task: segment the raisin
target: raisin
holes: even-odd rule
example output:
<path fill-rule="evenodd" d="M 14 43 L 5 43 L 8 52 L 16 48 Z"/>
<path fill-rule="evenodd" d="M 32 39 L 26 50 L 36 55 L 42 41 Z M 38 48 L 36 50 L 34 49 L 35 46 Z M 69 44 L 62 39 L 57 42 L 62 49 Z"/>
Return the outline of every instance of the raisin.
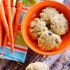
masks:
<path fill-rule="evenodd" d="M 49 32 L 48 35 L 51 36 L 53 34 Z"/>

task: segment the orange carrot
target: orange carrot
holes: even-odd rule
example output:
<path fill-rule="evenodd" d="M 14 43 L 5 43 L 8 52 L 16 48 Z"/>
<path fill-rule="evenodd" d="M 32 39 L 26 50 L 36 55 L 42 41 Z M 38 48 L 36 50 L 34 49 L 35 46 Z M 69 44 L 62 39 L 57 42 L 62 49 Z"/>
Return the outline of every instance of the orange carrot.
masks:
<path fill-rule="evenodd" d="M 2 24 L 0 20 L 0 47 L 2 43 Z"/>
<path fill-rule="evenodd" d="M 19 24 L 18 29 L 19 30 L 21 31 L 21 24 Z"/>
<path fill-rule="evenodd" d="M 11 7 L 11 3 L 10 5 L 11 1 L 10 3 L 11 0 L 4 0 L 5 4 L 5 10 L 8 22 L 10 33 L 11 45 L 12 52 L 14 49 L 14 42 L 13 31 L 13 27 L 12 22 L 13 24 L 12 20 Z"/>
<path fill-rule="evenodd" d="M 3 46 L 6 47 L 7 42 L 6 42 L 8 38 L 7 33 L 3 39 Z M 2 0 L 3 6 L 4 6 L 4 0 Z M 4 8 L 5 8 L 6 7 L 4 7 Z"/>
<path fill-rule="evenodd" d="M 15 7 L 12 7 L 11 11 L 12 9 L 12 20 L 14 23 L 14 19 L 15 17 L 16 11 Z M 13 24 L 13 23 L 12 22 L 12 24 Z"/>
<path fill-rule="evenodd" d="M 12 9 L 12 22 L 14 22 L 14 20 L 16 12 L 16 0 L 13 0 Z"/>
<path fill-rule="evenodd" d="M 9 40 L 10 41 L 11 41 L 10 38 L 9 32 L 9 28 L 7 22 L 5 15 L 3 4 L 1 1 L 1 0 L 0 1 L 0 16 L 1 18 L 0 19 L 3 24 L 4 27 Z"/>
<path fill-rule="evenodd" d="M 16 6 L 15 8 L 16 4 L 16 0 L 12 0 L 13 2 L 12 7 L 12 11 L 11 9 L 12 13 L 12 22 L 13 22 L 15 17 L 16 11 Z M 4 43 L 4 47 L 6 47 L 8 41 L 7 37 L 7 33 L 5 36 Z"/>
<path fill-rule="evenodd" d="M 12 7 L 13 0 L 10 1 L 11 7 Z"/>
<path fill-rule="evenodd" d="M 22 10 L 22 4 L 21 0 L 18 0 L 17 2 L 16 9 L 16 13 L 14 25 L 14 39 L 16 39 L 16 37 L 18 29 L 20 19 L 20 15 Z"/>
<path fill-rule="evenodd" d="M 4 48 L 5 50 L 8 40 L 7 35 L 5 35 L 4 42 Z"/>

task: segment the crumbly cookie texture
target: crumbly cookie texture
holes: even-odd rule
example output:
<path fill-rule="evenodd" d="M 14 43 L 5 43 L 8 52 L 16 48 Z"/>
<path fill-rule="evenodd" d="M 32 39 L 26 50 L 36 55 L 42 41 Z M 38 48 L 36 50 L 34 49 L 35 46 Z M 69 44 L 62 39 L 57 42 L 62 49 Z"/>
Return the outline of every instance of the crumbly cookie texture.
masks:
<path fill-rule="evenodd" d="M 62 41 L 60 37 L 60 36 L 55 34 L 50 31 L 45 31 L 45 33 L 44 31 L 38 39 L 38 45 L 41 49 L 46 50 L 52 50 L 56 48 L 58 48 Z"/>
<path fill-rule="evenodd" d="M 41 15 L 40 16 L 42 20 L 46 22 L 47 26 L 49 24 L 50 18 L 55 16 L 56 14 L 60 14 L 59 13 L 55 8 L 47 7 L 41 11 L 43 12 L 39 14 Z"/>
<path fill-rule="evenodd" d="M 45 22 L 42 20 L 38 18 L 37 18 L 33 20 L 30 25 L 30 28 L 33 28 L 37 26 L 41 26 L 46 27 L 46 22 Z"/>
<path fill-rule="evenodd" d="M 47 28 L 45 27 L 36 26 L 35 28 L 31 29 L 29 30 L 31 31 L 29 31 L 31 35 L 34 40 L 37 40 L 44 31 L 47 31 Z"/>
<path fill-rule="evenodd" d="M 36 19 L 33 21 L 32 22 L 30 26 L 30 29 L 29 30 L 30 34 L 34 40 L 37 40 L 40 36 L 42 33 L 43 32 L 47 30 L 48 30 L 46 26 L 46 23 L 40 19 Z"/>
<path fill-rule="evenodd" d="M 51 30 L 55 33 L 59 35 L 63 35 L 67 33 L 68 29 L 68 22 L 66 18 L 65 18 L 63 14 L 57 14 L 52 18 L 50 20 L 50 24 Z"/>
<path fill-rule="evenodd" d="M 49 67 L 47 66 L 48 65 L 43 62 L 36 62 L 34 63 L 29 64 L 26 68 L 26 70 L 49 70 Z"/>

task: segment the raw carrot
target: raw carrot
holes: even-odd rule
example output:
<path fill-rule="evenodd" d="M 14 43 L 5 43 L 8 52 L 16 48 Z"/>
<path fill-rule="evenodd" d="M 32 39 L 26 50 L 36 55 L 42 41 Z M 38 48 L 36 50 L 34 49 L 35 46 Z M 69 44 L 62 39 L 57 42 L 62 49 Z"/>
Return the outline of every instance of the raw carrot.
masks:
<path fill-rule="evenodd" d="M 13 0 L 10 1 L 11 7 L 12 7 Z"/>
<path fill-rule="evenodd" d="M 7 37 L 8 40 L 8 37 L 7 34 L 5 35 L 5 33 L 3 33 L 4 35 L 2 39 L 3 39 L 2 45 L 5 47 L 6 46 L 6 37 Z M 4 0 L 2 0 L 2 2 L 4 7 Z M 4 36 L 6 36 L 4 37 Z"/>
<path fill-rule="evenodd" d="M 16 12 L 16 0 L 13 0 L 12 9 L 12 22 L 14 22 L 14 20 Z"/>
<path fill-rule="evenodd" d="M 21 24 L 19 24 L 18 29 L 20 32 L 21 30 Z"/>
<path fill-rule="evenodd" d="M 21 13 L 22 9 L 22 1 L 20 0 L 17 1 L 16 9 L 16 13 L 14 25 L 14 39 L 15 41 L 18 29 L 20 18 Z"/>
<path fill-rule="evenodd" d="M 3 24 L 4 27 L 9 40 L 10 41 L 11 41 L 10 38 L 9 32 L 9 28 L 7 22 L 5 15 L 3 4 L 1 1 L 1 0 L 0 1 L 0 16 L 1 18 L 0 19 Z"/>
<path fill-rule="evenodd" d="M 2 24 L 0 20 L 0 47 L 2 44 Z"/>
<path fill-rule="evenodd" d="M 11 3 L 10 5 L 11 1 L 10 3 L 11 0 L 4 0 L 5 4 L 5 10 L 8 22 L 10 33 L 11 45 L 12 52 L 14 49 L 14 42 L 13 31 L 13 27 L 12 22 L 13 24 L 12 20 L 11 7 Z"/>
<path fill-rule="evenodd" d="M 15 22 L 14 21 L 14 20 L 16 12 L 16 8 L 14 7 L 12 7 L 11 11 L 12 9 L 12 22 Z M 13 24 L 14 23 L 12 23 L 12 24 Z"/>
<path fill-rule="evenodd" d="M 6 34 L 7 36 L 5 29 L 3 25 L 2 26 L 2 45 L 4 48 L 4 41 Z M 7 38 L 8 40 L 8 35 Z"/>
<path fill-rule="evenodd" d="M 5 35 L 4 41 L 4 45 L 3 43 L 4 46 L 4 50 L 5 49 L 8 41 L 7 35 Z"/>
<path fill-rule="evenodd" d="M 12 14 L 12 22 L 13 22 L 15 17 L 16 11 L 16 0 L 12 0 L 13 5 L 12 3 L 12 10 L 11 8 Z M 8 41 L 7 37 L 7 33 L 5 36 L 4 43 L 4 47 L 6 47 Z"/>

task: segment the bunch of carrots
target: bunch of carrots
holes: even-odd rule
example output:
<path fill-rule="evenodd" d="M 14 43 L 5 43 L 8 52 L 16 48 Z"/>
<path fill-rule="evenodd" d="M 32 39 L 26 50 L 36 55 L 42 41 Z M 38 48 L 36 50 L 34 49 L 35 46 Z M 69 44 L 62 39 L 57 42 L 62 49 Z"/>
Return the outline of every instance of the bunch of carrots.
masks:
<path fill-rule="evenodd" d="M 19 26 L 20 16 L 22 9 L 22 1 L 20 0 L 0 0 L 0 46 L 2 46 L 3 45 L 5 49 L 7 44 L 9 41 L 11 45 L 11 50 L 14 51 L 14 47 L 15 41 L 17 34 L 18 28 Z"/>

